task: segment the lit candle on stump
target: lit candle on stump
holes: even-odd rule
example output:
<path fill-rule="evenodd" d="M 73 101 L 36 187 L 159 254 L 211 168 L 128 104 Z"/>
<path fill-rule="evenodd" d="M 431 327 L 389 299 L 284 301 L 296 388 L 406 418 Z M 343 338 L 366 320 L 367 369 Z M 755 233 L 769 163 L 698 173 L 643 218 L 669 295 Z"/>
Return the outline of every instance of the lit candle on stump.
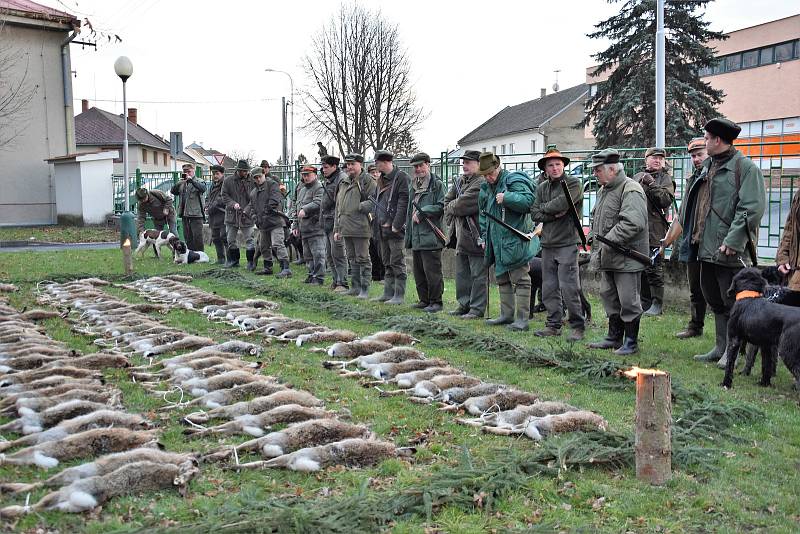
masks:
<path fill-rule="evenodd" d="M 655 485 L 662 485 L 671 479 L 671 431 L 672 417 L 671 394 L 671 379 L 667 372 L 655 369 L 644 369 L 636 367 L 624 372 L 625 376 L 636 379 L 635 442 L 635 461 L 637 478 Z"/>
<path fill-rule="evenodd" d="M 126 276 L 133 274 L 133 264 L 132 247 L 137 246 L 137 238 L 136 227 L 133 214 L 129 212 L 125 212 L 120 217 L 120 239 L 124 269 Z"/>

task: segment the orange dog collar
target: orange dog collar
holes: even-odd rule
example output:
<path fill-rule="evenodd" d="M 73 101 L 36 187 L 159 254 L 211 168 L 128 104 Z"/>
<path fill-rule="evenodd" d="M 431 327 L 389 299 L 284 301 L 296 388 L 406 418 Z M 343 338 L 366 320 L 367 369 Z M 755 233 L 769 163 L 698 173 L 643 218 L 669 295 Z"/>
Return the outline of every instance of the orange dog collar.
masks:
<path fill-rule="evenodd" d="M 742 299 L 749 298 L 755 298 L 762 297 L 762 293 L 755 291 L 749 290 L 745 290 L 747 291 L 742 291 L 737 293 L 736 295 L 736 299 L 737 301 Z"/>

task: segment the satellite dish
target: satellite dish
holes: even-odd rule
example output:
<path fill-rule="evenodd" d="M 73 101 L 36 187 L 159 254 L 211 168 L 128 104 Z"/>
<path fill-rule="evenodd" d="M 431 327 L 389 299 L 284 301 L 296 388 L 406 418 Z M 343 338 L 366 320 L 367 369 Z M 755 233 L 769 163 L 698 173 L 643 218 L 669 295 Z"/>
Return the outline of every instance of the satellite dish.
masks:
<path fill-rule="evenodd" d="M 560 87 L 558 83 L 557 82 L 553 84 L 552 88 L 554 92 L 558 92 Z"/>

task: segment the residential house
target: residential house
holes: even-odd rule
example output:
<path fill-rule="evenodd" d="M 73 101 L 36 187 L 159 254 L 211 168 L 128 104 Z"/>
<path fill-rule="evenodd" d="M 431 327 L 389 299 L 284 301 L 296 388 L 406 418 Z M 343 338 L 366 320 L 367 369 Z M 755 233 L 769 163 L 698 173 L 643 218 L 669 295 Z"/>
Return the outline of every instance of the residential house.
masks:
<path fill-rule="evenodd" d="M 192 154 L 198 154 L 207 161 L 209 165 L 222 165 L 226 170 L 226 172 L 232 172 L 235 167 L 237 162 L 225 154 L 215 149 L 206 149 L 199 143 L 194 142 L 186 147 L 185 148 L 185 152 Z"/>
<path fill-rule="evenodd" d="M 46 160 L 75 152 L 70 56 L 69 43 L 79 34 L 80 21 L 73 15 L 38 4 L 29 0 L 0 0 L 0 59 L 3 81 L 12 87 L 20 87 L 21 91 L 6 109 L 18 108 L 12 116 L 0 118 L 0 187 L 4 193 L 0 197 L 0 225 L 22 225 L 53 224 L 57 221 L 54 169 Z"/>
<path fill-rule="evenodd" d="M 581 84 L 548 95 L 543 88 L 539 98 L 512 106 L 507 106 L 458 141 L 460 148 L 466 150 L 490 151 L 499 155 L 504 163 L 528 164 L 542 156 L 548 145 L 556 145 L 562 150 L 587 150 L 592 148 L 593 142 L 584 138 L 583 130 L 573 128 L 584 116 L 585 101 L 588 95 L 589 85 Z"/>

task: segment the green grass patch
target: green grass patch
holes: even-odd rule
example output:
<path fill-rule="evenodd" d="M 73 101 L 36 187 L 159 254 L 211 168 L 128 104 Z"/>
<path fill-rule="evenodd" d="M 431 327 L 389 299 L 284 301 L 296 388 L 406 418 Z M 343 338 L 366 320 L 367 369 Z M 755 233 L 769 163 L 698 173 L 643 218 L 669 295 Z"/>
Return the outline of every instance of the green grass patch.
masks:
<path fill-rule="evenodd" d="M 105 225 L 75 226 L 55 225 L 51 226 L 25 227 L 0 227 L 0 241 L 17 241 L 59 243 L 90 243 L 119 241 L 119 230 Z"/>

